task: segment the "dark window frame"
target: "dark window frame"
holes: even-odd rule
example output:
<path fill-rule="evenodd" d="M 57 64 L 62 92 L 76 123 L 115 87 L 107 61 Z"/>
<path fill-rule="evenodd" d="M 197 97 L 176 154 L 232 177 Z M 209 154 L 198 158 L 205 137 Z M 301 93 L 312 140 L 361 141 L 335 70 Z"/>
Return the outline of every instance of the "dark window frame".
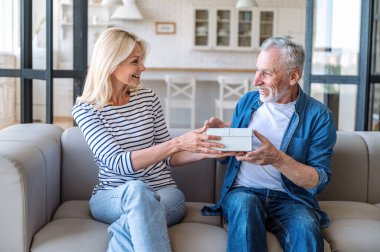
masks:
<path fill-rule="evenodd" d="M 53 107 L 53 78 L 74 78 L 74 101 L 81 94 L 87 69 L 87 54 L 88 22 L 87 18 L 88 10 L 88 0 L 73 1 L 73 26 L 74 31 L 73 36 L 73 70 L 57 70 L 53 69 L 53 4 L 58 2 L 46 0 L 46 69 L 41 70 L 33 69 L 33 64 L 32 60 L 33 56 L 32 41 L 33 32 L 32 29 L 32 1 L 28 0 L 20 0 L 20 7 L 20 69 L 0 69 L 0 77 L 16 77 L 20 78 L 20 123 L 33 123 L 33 79 L 46 80 L 46 123 L 53 123 L 54 118 Z"/>
<path fill-rule="evenodd" d="M 315 0 L 307 0 L 306 9 L 305 46 L 305 52 L 304 87 L 304 91 L 308 94 L 310 94 L 312 83 L 331 84 L 352 84 L 357 85 L 358 90 L 356 107 L 357 111 L 355 121 L 355 130 L 360 131 L 369 130 L 369 120 L 370 96 L 369 98 L 371 83 L 370 85 L 370 80 L 372 81 L 374 76 L 372 76 L 370 71 L 371 67 L 372 24 L 373 16 L 373 0 L 365 0 L 361 2 L 360 44 L 359 67 L 357 76 L 331 75 L 313 75 L 312 72 L 313 35 L 314 29 L 314 12 Z M 325 103 L 329 104 L 328 97 L 325 97 Z"/>

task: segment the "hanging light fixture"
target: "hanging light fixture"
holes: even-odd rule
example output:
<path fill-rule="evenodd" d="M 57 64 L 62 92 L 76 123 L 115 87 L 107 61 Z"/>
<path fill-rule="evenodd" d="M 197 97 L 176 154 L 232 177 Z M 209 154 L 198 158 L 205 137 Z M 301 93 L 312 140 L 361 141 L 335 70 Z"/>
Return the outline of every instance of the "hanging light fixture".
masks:
<path fill-rule="evenodd" d="M 104 6 L 111 6 L 118 5 L 122 5 L 122 4 L 121 0 L 102 0 L 101 5 Z"/>
<path fill-rule="evenodd" d="M 259 6 L 258 5 L 256 1 L 257 0 L 238 0 L 236 4 L 236 8 L 239 9 L 255 7 Z"/>
<path fill-rule="evenodd" d="M 123 5 L 117 8 L 116 10 L 111 17 L 111 19 L 134 20 L 139 20 L 143 19 L 143 17 L 141 13 L 135 3 L 135 0 L 123 0 Z"/>

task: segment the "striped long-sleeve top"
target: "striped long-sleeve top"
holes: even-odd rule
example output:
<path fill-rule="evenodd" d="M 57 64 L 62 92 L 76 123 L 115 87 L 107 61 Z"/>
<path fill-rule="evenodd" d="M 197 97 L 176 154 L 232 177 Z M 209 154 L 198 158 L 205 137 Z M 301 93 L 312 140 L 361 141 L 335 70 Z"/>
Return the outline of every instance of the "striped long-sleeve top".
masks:
<path fill-rule="evenodd" d="M 170 136 L 166 126 L 162 109 L 157 95 L 150 89 L 144 87 L 137 91 L 131 92 L 129 101 L 126 105 L 118 106 L 112 106 L 108 105 L 99 110 L 92 105 L 81 101 L 75 104 L 72 110 L 72 115 L 83 133 L 88 144 L 93 153 L 94 159 L 99 167 L 99 172 L 98 174 L 99 182 L 94 189 L 93 194 L 100 190 L 110 189 L 121 185 L 130 180 L 141 180 L 156 190 L 166 186 L 175 186 L 175 183 L 171 176 L 169 168 L 170 157 L 144 169 L 134 170 L 131 155 L 133 151 L 150 147 L 169 140 Z"/>

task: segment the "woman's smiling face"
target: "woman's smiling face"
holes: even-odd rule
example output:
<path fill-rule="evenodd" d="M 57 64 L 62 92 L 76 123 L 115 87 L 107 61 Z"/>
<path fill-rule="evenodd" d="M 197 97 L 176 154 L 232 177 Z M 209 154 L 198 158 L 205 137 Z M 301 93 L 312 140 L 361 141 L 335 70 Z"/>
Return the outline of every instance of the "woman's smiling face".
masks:
<path fill-rule="evenodd" d="M 122 62 L 118 65 L 111 75 L 111 81 L 113 86 L 121 88 L 127 86 L 131 88 L 137 88 L 140 84 L 140 76 L 143 71 L 145 71 L 144 60 L 144 52 L 142 48 L 139 44 L 136 44 L 135 48 L 127 58 Z"/>

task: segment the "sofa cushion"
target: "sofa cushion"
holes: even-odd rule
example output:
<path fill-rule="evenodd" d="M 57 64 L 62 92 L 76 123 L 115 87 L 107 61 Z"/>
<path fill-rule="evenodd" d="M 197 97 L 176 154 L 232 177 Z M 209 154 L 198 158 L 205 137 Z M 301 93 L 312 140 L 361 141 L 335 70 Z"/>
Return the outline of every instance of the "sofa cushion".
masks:
<path fill-rule="evenodd" d="M 222 226 L 222 217 L 218 216 L 204 216 L 201 214 L 201 210 L 205 205 L 209 205 L 210 203 L 190 202 L 186 202 L 186 212 L 184 217 L 182 221 L 180 222 L 185 223 L 192 223 L 196 222 L 197 223 L 202 223 L 217 226 Z"/>
<path fill-rule="evenodd" d="M 31 249 L 32 252 L 65 252 L 69 251 L 92 252 L 102 252 L 106 251 L 110 237 L 107 232 L 108 225 L 103 223 L 92 220 L 79 218 L 67 218 L 65 219 L 60 219 L 50 222 L 42 229 L 34 235 L 33 242 Z"/>
<path fill-rule="evenodd" d="M 330 227 L 323 230 L 324 237 L 330 244 L 332 252 L 333 251 L 357 252 L 360 251 L 380 251 L 380 241 L 379 237 L 380 231 L 380 221 L 371 220 L 345 219 L 337 220 L 331 222 Z"/>
<path fill-rule="evenodd" d="M 320 201 L 320 205 L 323 210 L 326 211 L 329 216 L 331 221 L 339 220 L 344 219 L 355 219 L 372 220 L 376 220 L 380 221 L 380 209 L 373 205 L 366 203 L 359 202 L 343 201 Z"/>
<path fill-rule="evenodd" d="M 332 159 L 331 178 L 331 182 L 323 192 L 319 196 L 319 200 L 339 200 L 367 202 L 368 192 L 367 193 L 368 183 L 369 166 L 368 155 L 368 149 L 366 143 L 361 136 L 358 135 L 351 132 L 337 132 L 337 142 L 334 148 L 334 155 Z"/>
<path fill-rule="evenodd" d="M 171 170 L 173 178 L 176 181 L 178 188 L 182 190 L 184 194 L 187 201 L 204 202 L 215 202 L 215 160 L 211 159 L 205 159 L 188 165 L 173 167 Z"/>
<path fill-rule="evenodd" d="M 107 231 L 108 225 L 94 220 L 78 218 L 66 218 L 54 220 L 48 224 L 34 236 L 34 241 L 31 250 L 33 252 L 63 252 L 70 251 L 93 252 L 105 252 L 110 238 Z M 171 227 L 170 226 L 169 231 L 173 252 L 183 252 L 192 251 L 203 252 L 213 251 L 217 252 L 226 250 L 226 245 L 227 233 L 223 228 L 201 223 L 182 223 Z"/>
<path fill-rule="evenodd" d="M 223 228 L 205 224 L 199 223 L 182 223 L 173 226 L 169 228 L 169 232 L 171 244 L 173 252 L 215 252 L 226 251 L 227 232 Z"/>
<path fill-rule="evenodd" d="M 98 181 L 98 167 L 94 161 L 93 155 L 84 138 L 82 133 L 78 127 L 73 127 L 68 129 L 63 133 L 61 141 L 62 143 L 62 162 L 61 185 L 61 202 L 72 200 L 89 200 L 93 189 Z M 187 201 L 206 202 L 215 202 L 215 160 L 211 159 L 205 159 L 192 164 L 172 168 L 172 175 L 178 186 L 184 193 Z"/>
<path fill-rule="evenodd" d="M 266 233 L 267 237 L 267 244 L 268 252 L 283 252 L 283 250 L 275 234 L 271 232 L 267 231 Z M 326 239 L 323 240 L 324 244 L 324 252 L 331 252 L 330 246 L 328 242 L 327 242 Z M 223 222 L 223 226 L 226 231 L 228 232 L 228 224 L 225 222 Z"/>
<path fill-rule="evenodd" d="M 86 200 L 73 200 L 71 201 L 67 201 L 62 204 L 61 205 L 57 210 L 54 215 L 53 220 L 61 219 L 66 218 L 76 218 L 93 219 L 91 213 L 89 206 L 89 202 Z"/>
<path fill-rule="evenodd" d="M 63 202 L 71 200 L 89 200 L 91 196 L 93 188 L 97 184 L 99 168 L 94 161 L 93 155 L 89 147 L 86 142 L 82 133 L 78 127 L 73 127 L 68 129 L 63 133 L 61 141 L 62 143 L 62 157 L 61 188 L 61 201 Z"/>
<path fill-rule="evenodd" d="M 68 218 L 76 218 L 93 219 L 90 210 L 89 206 L 88 201 L 84 200 L 74 200 L 68 201 L 63 203 L 57 210 L 54 215 L 53 220 Z M 217 216 L 201 216 L 201 208 L 208 203 L 192 202 L 186 202 L 186 212 L 182 222 L 194 222 L 207 224 L 217 226 L 221 226 L 221 217 Z"/>
<path fill-rule="evenodd" d="M 367 145 L 369 158 L 369 165 L 368 188 L 368 202 L 372 204 L 379 203 L 380 201 L 380 185 L 379 181 L 380 175 L 380 155 L 378 154 L 380 151 L 380 133 L 375 131 L 371 132 L 354 132 L 361 136 L 365 141 Z"/>

